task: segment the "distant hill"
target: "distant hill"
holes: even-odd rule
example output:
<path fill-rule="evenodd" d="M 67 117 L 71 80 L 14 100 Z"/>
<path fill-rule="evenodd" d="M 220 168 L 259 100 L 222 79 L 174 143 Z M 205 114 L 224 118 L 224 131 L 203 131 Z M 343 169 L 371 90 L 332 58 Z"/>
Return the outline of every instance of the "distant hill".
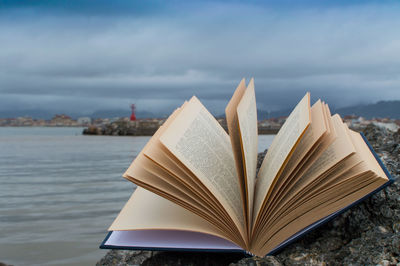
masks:
<path fill-rule="evenodd" d="M 263 120 L 271 118 L 276 118 L 284 116 L 288 116 L 292 110 L 293 109 L 286 109 L 282 110 L 274 111 L 269 112 L 264 110 L 257 110 L 258 121 L 259 120 Z"/>
<path fill-rule="evenodd" d="M 339 108 L 333 111 L 336 113 L 338 113 L 343 116 L 346 115 L 356 115 L 364 117 L 368 119 L 374 118 L 382 118 L 386 117 L 396 119 L 400 119 L 400 103 L 399 99 L 394 101 L 380 101 L 376 103 L 372 104 L 352 106 L 349 107 Z"/>
<path fill-rule="evenodd" d="M 52 118 L 55 114 L 66 114 L 72 118 L 76 118 L 81 116 L 85 116 L 87 115 L 82 115 L 75 113 L 68 113 L 60 111 L 60 112 L 49 111 L 47 110 L 33 109 L 29 109 L 25 110 L 1 110 L 0 113 L 0 118 L 6 118 L 27 117 L 31 117 L 35 119 L 44 119 L 48 120 Z"/>
<path fill-rule="evenodd" d="M 27 117 L 31 117 L 35 119 L 44 119 L 48 120 L 52 118 L 56 114 L 65 114 L 75 119 L 79 117 L 104 118 L 127 117 L 131 116 L 130 110 L 118 109 L 98 110 L 90 114 L 86 113 L 74 112 L 56 111 L 52 111 L 36 109 L 31 110 L 4 110 L 0 111 L 0 118 L 6 118 Z M 143 118 L 164 117 L 166 114 L 155 114 L 151 112 L 143 111 L 137 111 L 136 114 L 137 118 Z"/>
<path fill-rule="evenodd" d="M 88 116 L 94 118 L 103 118 L 126 117 L 130 116 L 130 109 L 110 109 L 98 110 L 92 113 L 88 113 L 74 112 L 75 113 L 60 111 L 51 111 L 36 109 L 32 110 L 10 110 L 0 111 L 0 118 L 11 118 L 28 116 L 37 119 L 51 119 L 56 114 L 66 114 L 75 119 L 79 117 Z M 362 116 L 368 119 L 381 117 L 380 118 L 388 117 L 389 118 L 400 119 L 400 100 L 395 100 L 393 101 L 380 101 L 374 104 L 358 105 L 341 108 L 332 108 L 332 113 L 338 113 L 343 116 L 348 115 L 355 115 Z M 277 117 L 288 116 L 293 109 L 283 109 L 281 110 L 268 112 L 264 110 L 257 110 L 258 114 L 258 119 L 261 120 Z M 167 113 L 154 113 L 146 111 L 137 111 L 136 114 L 137 118 L 157 118 L 166 117 Z M 226 115 L 222 114 L 216 117 L 223 117 Z"/>
<path fill-rule="evenodd" d="M 130 110 L 122 109 L 111 109 L 107 110 L 98 110 L 94 112 L 90 115 L 89 116 L 93 118 L 105 118 L 124 117 L 130 117 L 131 113 Z M 138 111 L 135 113 L 137 118 L 149 118 L 160 117 L 151 112 L 145 111 Z"/>
<path fill-rule="evenodd" d="M 368 119 L 377 118 L 385 118 L 400 119 L 400 103 L 399 99 L 394 101 L 380 101 L 374 104 L 358 105 L 341 108 L 332 108 L 331 110 L 332 114 L 337 113 L 342 116 L 349 115 L 354 115 L 361 116 Z M 261 120 L 270 118 L 274 118 L 284 116 L 288 116 L 292 110 L 290 109 L 269 112 L 262 110 L 258 110 L 258 119 Z"/>

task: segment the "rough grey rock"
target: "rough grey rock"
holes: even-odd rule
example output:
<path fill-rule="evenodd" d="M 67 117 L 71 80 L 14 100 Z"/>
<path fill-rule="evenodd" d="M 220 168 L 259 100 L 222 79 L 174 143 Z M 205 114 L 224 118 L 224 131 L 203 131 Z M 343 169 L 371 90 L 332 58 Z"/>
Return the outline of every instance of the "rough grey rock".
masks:
<path fill-rule="evenodd" d="M 121 119 L 101 126 L 90 126 L 84 129 L 82 133 L 85 135 L 100 135 L 121 136 L 150 136 L 154 134 L 160 125 L 158 121 L 154 122 L 138 121 L 128 121 Z"/>
<path fill-rule="evenodd" d="M 132 258 L 138 256 L 141 258 L 137 262 L 143 265 L 229 265 L 349 265 L 395 265 L 400 262 L 400 155 L 400 132 L 392 132 L 369 124 L 363 131 L 365 135 L 388 169 L 395 181 L 392 185 L 376 194 L 319 228 L 311 232 L 301 239 L 283 249 L 280 253 L 262 258 L 253 257 L 247 258 L 239 254 L 192 253 L 172 252 L 145 253 L 148 257 L 141 262 L 144 257 L 143 253 L 120 251 L 110 251 L 97 265 L 118 265 L 122 264 L 134 265 L 137 261 Z M 258 163 L 259 167 L 266 152 L 259 154 Z M 126 258 L 136 262 L 131 264 Z"/>
<path fill-rule="evenodd" d="M 169 265 L 173 266 L 178 265 L 189 265 L 193 266 L 202 265 L 227 265 L 231 262 L 240 260 L 244 256 L 241 254 L 229 253 L 221 257 L 221 253 L 186 252 L 173 252 L 129 251 L 123 251 L 111 250 L 96 264 L 97 266 L 106 265 L 144 265 L 148 266 L 155 265 Z"/>
<path fill-rule="evenodd" d="M 244 258 L 236 262 L 229 264 L 229 266 L 243 266 L 247 265 L 254 266 L 282 266 L 282 263 L 272 256 L 266 256 L 262 258 L 254 256 L 255 257 L 252 257 Z"/>
<path fill-rule="evenodd" d="M 110 250 L 100 261 L 95 264 L 98 265 L 122 265 L 140 265 L 145 261 L 155 255 L 158 252 L 146 251 L 132 251 L 114 250 Z"/>

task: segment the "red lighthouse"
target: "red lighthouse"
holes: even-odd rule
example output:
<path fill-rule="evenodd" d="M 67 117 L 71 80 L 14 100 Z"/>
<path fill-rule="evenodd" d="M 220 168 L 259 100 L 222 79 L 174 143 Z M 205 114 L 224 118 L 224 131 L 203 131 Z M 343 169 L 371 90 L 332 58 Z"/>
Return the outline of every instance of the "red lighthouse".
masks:
<path fill-rule="evenodd" d="M 136 121 L 135 108 L 135 104 L 132 104 L 131 107 L 132 112 L 130 117 L 130 121 Z"/>

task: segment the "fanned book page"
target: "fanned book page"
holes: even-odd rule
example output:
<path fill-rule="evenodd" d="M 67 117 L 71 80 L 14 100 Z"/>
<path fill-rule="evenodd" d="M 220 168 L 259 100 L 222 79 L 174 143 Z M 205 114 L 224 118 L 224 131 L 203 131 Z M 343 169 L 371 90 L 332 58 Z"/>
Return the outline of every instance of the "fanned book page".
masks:
<path fill-rule="evenodd" d="M 133 247 L 145 247 L 149 249 L 156 248 L 177 249 L 206 250 L 223 249 L 242 250 L 238 246 L 233 243 L 219 230 L 203 219 L 189 211 L 182 208 L 175 204 L 140 187 L 138 187 L 112 224 L 109 230 L 115 231 L 107 240 L 104 244 L 110 246 Z"/>
<path fill-rule="evenodd" d="M 257 112 L 254 85 L 254 81 L 252 78 L 244 94 L 237 107 L 237 114 L 239 127 L 243 169 L 244 169 L 245 191 L 247 206 L 247 216 L 249 220 L 249 228 L 252 223 L 254 196 L 255 190 L 258 144 Z"/>
<path fill-rule="evenodd" d="M 173 122 L 169 128 L 163 134 L 160 139 L 163 145 L 194 173 L 199 180 L 213 193 L 222 204 L 234 221 L 236 226 L 243 234 L 245 227 L 243 208 L 243 204 L 240 197 L 240 189 L 234 159 L 231 148 L 229 137 L 212 115 L 207 111 L 197 98 L 194 97 L 190 100 L 188 105 Z"/>
<path fill-rule="evenodd" d="M 337 114 L 332 115 L 327 104 L 318 99 L 311 107 L 309 92 L 303 97 L 290 114 L 274 139 L 256 177 L 257 151 L 257 111 L 253 78 L 246 87 L 245 79 L 241 81 L 226 109 L 226 113 L 229 136 L 217 121 L 194 96 L 171 115 L 149 141 L 125 172 L 124 177 L 139 186 L 110 227 L 110 231 L 100 247 L 105 248 L 164 250 L 180 250 L 244 252 L 262 256 L 273 253 L 392 182 L 390 175 L 363 136 L 349 129 Z"/>
<path fill-rule="evenodd" d="M 279 131 L 268 150 L 268 152 L 259 170 L 257 184 L 255 188 L 254 213 L 255 221 L 258 217 L 261 209 L 265 204 L 266 200 L 277 177 L 283 169 L 295 147 L 299 142 L 301 137 L 311 122 L 310 105 L 310 96 L 308 92 L 291 113 L 284 124 Z"/>

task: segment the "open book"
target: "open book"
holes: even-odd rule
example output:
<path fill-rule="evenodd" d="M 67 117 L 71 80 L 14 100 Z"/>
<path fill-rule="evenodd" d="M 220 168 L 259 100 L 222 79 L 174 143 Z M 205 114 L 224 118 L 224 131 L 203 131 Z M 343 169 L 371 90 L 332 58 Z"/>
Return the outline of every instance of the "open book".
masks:
<path fill-rule="evenodd" d="M 349 129 L 337 114 L 331 115 L 327 104 L 319 100 L 311 106 L 309 92 L 304 96 L 291 113 L 275 137 L 257 174 L 257 113 L 253 78 L 247 86 L 242 79 L 226 109 L 229 136 L 195 96 L 174 111 L 149 141 L 124 174 L 125 178 L 139 186 L 109 228 L 110 232 L 102 244 L 101 248 L 141 249 L 160 250 L 164 249 L 222 251 L 244 251 L 260 256 L 272 253 L 305 233 L 321 224 L 370 194 L 392 182 L 389 174 L 362 135 Z"/>

